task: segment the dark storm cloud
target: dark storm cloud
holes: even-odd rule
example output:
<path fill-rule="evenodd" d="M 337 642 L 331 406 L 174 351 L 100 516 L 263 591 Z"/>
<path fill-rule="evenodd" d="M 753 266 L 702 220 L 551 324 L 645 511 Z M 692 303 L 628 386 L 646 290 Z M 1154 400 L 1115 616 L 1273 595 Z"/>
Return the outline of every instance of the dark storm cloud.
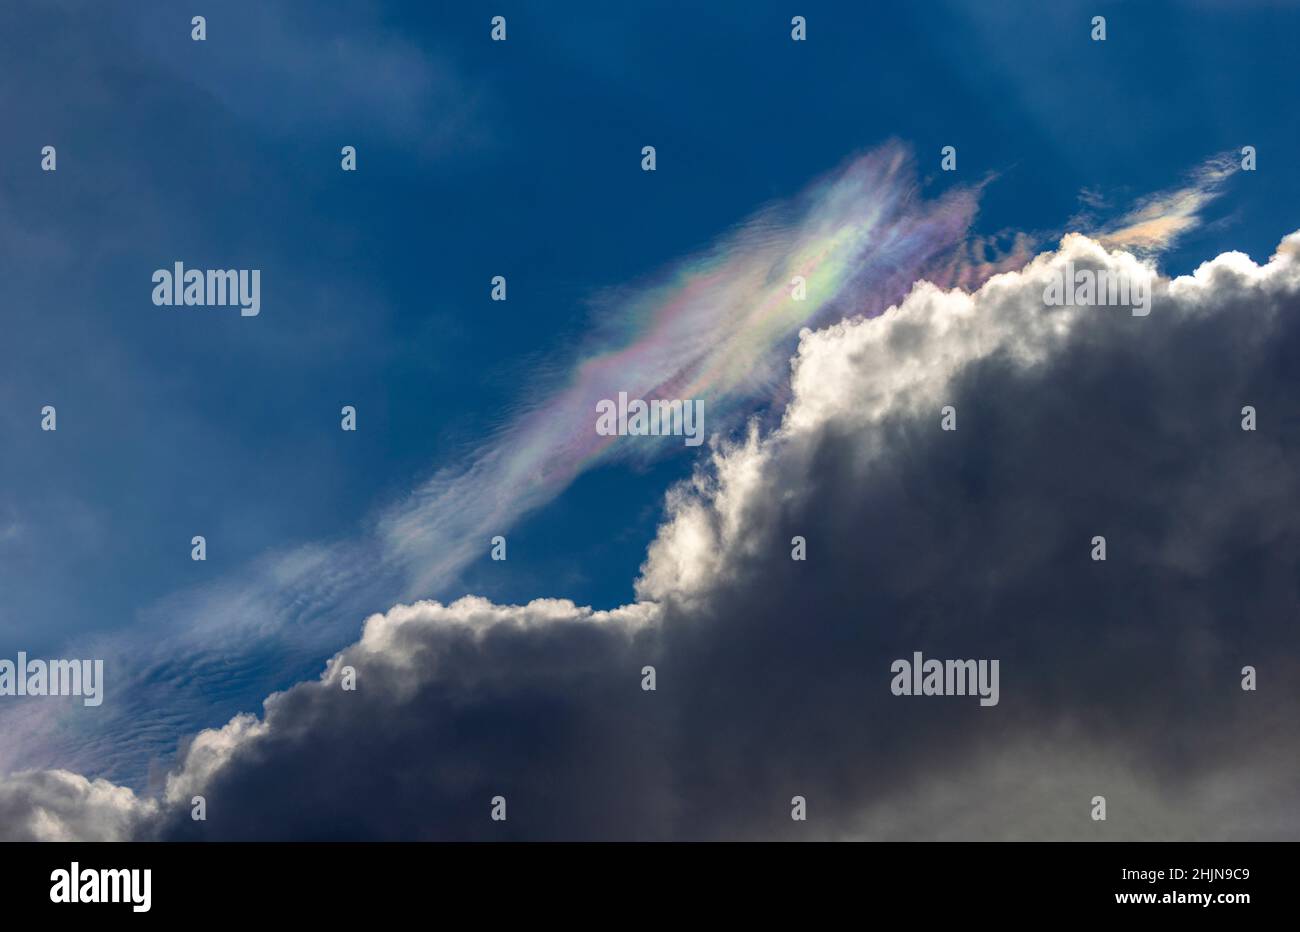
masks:
<path fill-rule="evenodd" d="M 536 602 L 526 608 L 501 608 L 477 598 L 445 606 L 400 607 L 370 621 L 361 643 L 341 653 L 322 682 L 301 685 L 268 701 L 264 726 L 241 720 L 230 731 L 239 734 L 229 747 L 220 733 L 205 733 L 190 752 L 191 771 L 168 787 L 169 795 L 182 806 L 161 830 L 168 838 L 447 839 L 554 837 L 587 838 L 654 825 L 662 816 L 670 794 L 670 775 L 644 751 L 664 746 L 666 705 L 657 707 L 637 686 L 643 658 L 653 654 L 654 631 L 638 621 L 645 609 L 623 609 L 610 618 L 560 602 Z M 195 791 L 206 795 L 210 814 L 206 823 L 191 821 L 188 803 Z M 500 825 L 487 820 L 492 796 L 506 796 L 508 820 Z M 356 691 L 343 690 L 342 671 L 346 665 L 356 669 Z M 208 755 L 222 763 L 214 776 L 205 780 Z"/>
<path fill-rule="evenodd" d="M 1043 286 L 1064 263 L 1151 276 L 1137 261 L 1074 236 L 1021 272 L 995 278 L 973 296 L 920 285 L 896 311 L 804 335 L 793 374 L 794 400 L 779 431 L 722 451 L 669 501 L 669 515 L 644 564 L 636 604 L 603 614 L 553 600 L 506 608 L 479 599 L 400 606 L 369 620 L 361 641 L 337 655 L 322 678 L 270 698 L 262 721 L 247 715 L 196 737 L 159 801 L 115 796 L 121 833 L 163 838 L 1145 838 L 1297 837 L 1300 661 L 1294 616 L 1297 601 L 1300 393 L 1292 369 L 1300 349 L 1300 234 L 1265 267 L 1228 253 L 1187 278 L 1156 282 L 1150 317 L 1112 308 L 1044 308 Z M 1001 701 L 985 709 L 975 697 L 894 697 L 889 664 L 917 651 L 929 657 L 998 659 Z M 808 822 L 790 820 L 792 796 L 807 797 Z M 958 430 L 940 431 L 941 406 L 956 406 Z M 1090 820 L 1092 796 L 1107 796 L 1108 821 Z M 1242 666 L 1258 668 L 1259 691 L 1241 690 Z M 490 799 L 507 797 L 508 821 L 490 820 Z M 1259 430 L 1240 429 L 1242 406 L 1258 409 Z M 1106 536 L 1108 560 L 1089 559 L 1094 535 Z M 789 559 L 794 535 L 807 538 L 807 561 Z M 206 797 L 207 821 L 190 820 L 193 795 Z M 657 691 L 641 690 L 643 665 L 656 666 Z M 60 831 L 77 834 L 76 812 L 64 807 Z M 356 691 L 341 688 L 345 666 L 356 668 Z"/>
<path fill-rule="evenodd" d="M 669 599 L 663 628 L 692 716 L 680 762 L 726 760 L 696 767 L 687 824 L 710 836 L 804 833 L 778 805 L 793 792 L 808 796 L 813 835 L 949 837 L 951 817 L 963 824 L 958 837 L 1294 837 L 1298 646 L 1296 631 L 1300 423 L 1292 361 L 1300 346 L 1294 236 L 1267 274 L 1232 256 L 1160 292 L 1149 319 L 1106 308 L 1043 309 L 1041 265 L 985 288 L 971 305 L 962 297 L 914 294 L 898 321 L 875 321 L 811 339 L 796 374 L 797 400 L 826 413 L 771 445 L 758 482 L 722 511 L 739 530 L 716 534 L 727 554 L 700 595 L 679 608 Z M 916 650 L 937 658 L 999 658 L 1002 702 L 989 710 L 963 698 L 896 698 L 887 691 L 889 663 Z M 1271 423 L 1255 433 L 1241 431 L 1241 408 L 1250 403 Z M 1242 666 L 1255 665 L 1269 684 L 1253 694 L 1239 688 Z M 807 563 L 792 562 L 782 549 L 796 533 L 810 542 Z M 1108 796 L 1109 822 L 1099 827 L 1088 816 L 1092 795 Z M 1080 262 L 1111 262 L 1077 239 L 1064 248 Z M 957 407 L 958 431 L 939 431 L 940 407 Z M 1089 559 L 1093 535 L 1107 538 L 1108 561 Z M 775 807 L 771 825 L 758 823 L 764 806 Z M 1068 318 L 1068 331 L 1055 335 L 1051 320 Z"/>

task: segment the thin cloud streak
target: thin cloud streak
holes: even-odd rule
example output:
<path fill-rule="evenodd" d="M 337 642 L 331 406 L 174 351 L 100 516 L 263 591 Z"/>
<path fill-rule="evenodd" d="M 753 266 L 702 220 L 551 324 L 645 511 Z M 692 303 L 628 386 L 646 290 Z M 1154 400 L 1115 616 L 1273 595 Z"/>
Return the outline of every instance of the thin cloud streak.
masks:
<path fill-rule="evenodd" d="M 1203 209 L 1221 194 L 1224 184 L 1239 169 L 1233 156 L 1225 153 L 1207 160 L 1193 172 L 1186 184 L 1151 195 L 1141 200 L 1135 208 L 1091 235 L 1109 249 L 1129 249 L 1145 254 L 1157 253 L 1171 248 L 1181 236 L 1200 225 Z"/>

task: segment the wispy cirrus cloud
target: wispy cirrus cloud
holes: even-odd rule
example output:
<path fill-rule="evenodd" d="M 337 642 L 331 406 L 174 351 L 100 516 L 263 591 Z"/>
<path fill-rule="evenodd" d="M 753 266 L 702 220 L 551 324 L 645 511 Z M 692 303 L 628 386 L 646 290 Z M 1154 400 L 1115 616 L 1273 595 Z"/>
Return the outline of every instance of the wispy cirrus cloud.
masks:
<path fill-rule="evenodd" d="M 879 313 L 922 277 L 950 285 L 1006 268 L 1015 260 L 970 252 L 966 239 L 977 208 L 978 188 L 958 187 L 931 201 L 922 196 L 908 149 L 895 141 L 846 162 L 793 199 L 768 205 L 701 253 L 673 265 L 648 280 L 602 294 L 595 304 L 601 324 L 559 386 L 528 407 L 462 469 L 441 473 L 384 516 L 379 524 L 389 558 L 412 565 L 413 595 L 430 589 L 479 551 L 484 537 L 554 496 L 592 463 L 611 456 L 655 456 L 664 448 L 594 433 L 595 403 L 626 391 L 631 398 L 703 399 L 707 430 L 724 432 L 782 381 L 799 331 L 850 315 Z M 807 298 L 792 298 L 794 277 L 806 280 Z"/>
<path fill-rule="evenodd" d="M 1233 155 L 1225 153 L 1209 159 L 1195 169 L 1184 184 L 1142 198 L 1134 208 L 1095 230 L 1084 230 L 1108 248 L 1122 248 L 1150 254 L 1168 250 L 1186 233 L 1202 224 L 1204 208 L 1221 195 L 1226 181 L 1239 169 Z M 1083 196 L 1090 206 L 1096 206 L 1098 194 L 1088 189 Z"/>

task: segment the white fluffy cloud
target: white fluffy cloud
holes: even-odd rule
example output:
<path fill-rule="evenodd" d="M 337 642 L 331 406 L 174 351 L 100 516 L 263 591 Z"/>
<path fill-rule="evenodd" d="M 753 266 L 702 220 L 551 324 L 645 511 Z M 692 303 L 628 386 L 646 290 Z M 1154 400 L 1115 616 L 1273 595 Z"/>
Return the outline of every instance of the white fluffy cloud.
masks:
<path fill-rule="evenodd" d="M 130 839 L 160 810 L 157 801 L 140 798 L 131 790 L 100 779 L 94 780 L 63 770 L 19 773 L 0 779 L 0 823 L 5 841 L 117 841 Z"/>
<path fill-rule="evenodd" d="M 1078 328 L 1108 314 L 1115 326 L 1136 331 L 1149 323 L 1120 309 L 1089 307 L 1044 307 L 1043 291 L 1069 262 L 1077 269 L 1102 269 L 1148 282 L 1159 318 L 1237 311 L 1253 315 L 1242 326 L 1267 333 L 1273 315 L 1300 291 L 1300 232 L 1285 238 L 1271 261 L 1261 267 L 1241 253 L 1226 253 L 1198 267 L 1192 275 L 1169 280 L 1128 252 L 1110 252 L 1084 235 L 1067 234 L 1057 250 L 1038 255 L 1024 270 L 996 275 L 974 293 L 942 290 L 920 281 L 904 301 L 878 317 L 850 319 L 819 331 L 804 331 L 792 368 L 794 394 L 779 430 L 761 441 L 755 436 L 716 454 L 711 469 L 696 476 L 692 487 L 674 490 L 669 497 L 671 517 L 653 542 L 636 592 L 643 598 L 685 597 L 707 587 L 728 564 L 728 554 L 744 549 L 752 538 L 746 518 L 747 507 L 775 496 L 797 494 L 791 471 L 806 479 L 813 437 L 831 430 L 850 431 L 862 436 L 855 453 L 864 459 L 889 453 L 880 429 L 887 419 L 904 413 L 938 420 L 940 408 L 952 400 L 953 381 L 974 362 L 1001 355 L 1019 369 L 1046 364 Z"/>

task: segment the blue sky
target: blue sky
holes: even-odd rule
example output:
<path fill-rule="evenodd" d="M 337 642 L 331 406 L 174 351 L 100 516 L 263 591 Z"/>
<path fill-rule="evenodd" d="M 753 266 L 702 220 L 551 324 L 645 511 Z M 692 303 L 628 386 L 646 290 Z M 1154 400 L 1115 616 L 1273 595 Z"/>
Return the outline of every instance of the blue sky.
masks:
<path fill-rule="evenodd" d="M 190 41 L 189 13 L 167 3 L 15 4 L 0 12 L 0 54 L 9 63 L 0 103 L 7 129 L 0 151 L 0 271 L 6 284 L 5 337 L 0 346 L 0 643 L 35 654 L 82 656 L 103 636 L 150 639 L 153 625 L 187 628 L 187 592 L 236 583 L 277 553 L 362 539 L 381 513 L 442 468 L 457 468 L 487 438 L 561 383 L 603 329 L 623 326 L 612 290 L 635 288 L 714 242 L 767 203 L 791 198 L 850 157 L 895 139 L 915 151 L 921 197 L 984 182 L 972 235 L 1028 234 L 1047 249 L 1085 208 L 1079 192 L 1095 192 L 1099 228 L 1151 193 L 1174 188 L 1209 157 L 1255 145 L 1261 170 L 1237 178 L 1160 260 L 1166 273 L 1180 273 L 1229 248 L 1262 260 L 1294 225 L 1300 182 L 1289 166 L 1300 140 L 1293 111 L 1297 6 L 1243 2 L 746 4 L 369 4 L 207 3 L 208 41 Z M 606 609 L 625 603 L 661 516 L 664 490 L 692 470 L 689 450 L 643 462 L 608 461 L 579 476 L 560 497 L 508 524 L 510 561 L 479 560 L 416 595 L 447 599 L 472 591 L 503 603 L 557 595 Z M 395 580 L 320 606 L 331 624 L 301 652 L 267 653 L 150 735 L 152 759 L 193 728 L 217 724 L 310 672 L 357 633 L 362 618 L 413 594 Z M 261 268 L 263 314 L 250 320 L 226 309 L 157 308 L 149 302 L 151 272 L 179 259 L 194 267 Z M 341 404 L 359 409 L 358 433 L 337 429 Z M 958 147 L 959 172 L 938 172 L 941 146 Z M 58 406 L 57 434 L 37 430 L 43 404 Z M 488 41 L 489 17 L 508 17 L 508 42 Z M 790 42 L 789 17 L 808 16 L 809 41 Z M 359 171 L 339 171 L 340 146 L 357 146 Z M 508 276 L 509 301 L 489 301 L 490 278 Z M 1089 19 L 1107 16 L 1107 42 L 1088 41 Z M 190 561 L 191 535 L 208 537 L 208 561 Z M 641 146 L 657 146 L 658 171 L 639 171 Z M 57 146 L 58 172 L 39 171 L 39 150 Z M 142 782 L 136 759 L 113 775 Z"/>

